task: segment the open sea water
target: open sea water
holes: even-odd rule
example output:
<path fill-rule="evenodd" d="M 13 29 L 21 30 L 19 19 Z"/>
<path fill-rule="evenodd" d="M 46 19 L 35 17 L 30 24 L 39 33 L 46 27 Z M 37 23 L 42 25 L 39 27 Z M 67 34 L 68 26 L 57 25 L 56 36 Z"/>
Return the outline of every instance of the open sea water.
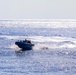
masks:
<path fill-rule="evenodd" d="M 33 20 L 29 19 L 31 20 L 0 20 L 0 75 L 76 75 L 76 20 L 49 20 Z M 19 51 L 20 49 L 15 45 L 15 41 L 20 40 L 26 39 L 25 38 L 32 41 L 35 45 L 33 48 L 33 50 L 25 51 Z"/>

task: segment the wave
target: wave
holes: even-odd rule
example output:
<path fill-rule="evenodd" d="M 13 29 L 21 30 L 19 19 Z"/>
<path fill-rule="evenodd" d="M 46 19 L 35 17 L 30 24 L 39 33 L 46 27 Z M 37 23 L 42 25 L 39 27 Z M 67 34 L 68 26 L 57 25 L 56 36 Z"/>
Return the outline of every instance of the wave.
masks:
<path fill-rule="evenodd" d="M 52 49 L 59 48 L 76 48 L 76 39 L 74 38 L 63 37 L 57 36 L 50 37 L 42 36 L 25 36 L 27 37 L 23 36 L 0 36 L 1 39 L 3 37 L 9 40 L 13 40 L 15 43 L 15 41 L 20 40 L 24 40 L 25 38 L 32 41 L 32 43 L 36 44 L 35 45 L 33 49 L 36 50 L 45 49 L 49 49 L 54 48 Z M 16 48 L 17 49 L 15 45 L 14 44 L 13 42 L 13 45 L 10 46 L 10 48 Z"/>

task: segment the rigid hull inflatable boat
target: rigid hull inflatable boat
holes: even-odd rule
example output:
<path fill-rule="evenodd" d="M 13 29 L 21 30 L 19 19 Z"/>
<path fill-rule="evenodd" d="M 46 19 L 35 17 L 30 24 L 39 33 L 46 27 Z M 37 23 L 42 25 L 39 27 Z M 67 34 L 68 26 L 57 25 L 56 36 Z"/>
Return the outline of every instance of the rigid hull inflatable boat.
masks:
<path fill-rule="evenodd" d="M 35 44 L 30 43 L 32 42 L 28 40 L 19 40 L 21 41 L 16 41 L 15 44 L 20 48 L 23 50 L 32 50 L 32 49 L 34 45 Z"/>

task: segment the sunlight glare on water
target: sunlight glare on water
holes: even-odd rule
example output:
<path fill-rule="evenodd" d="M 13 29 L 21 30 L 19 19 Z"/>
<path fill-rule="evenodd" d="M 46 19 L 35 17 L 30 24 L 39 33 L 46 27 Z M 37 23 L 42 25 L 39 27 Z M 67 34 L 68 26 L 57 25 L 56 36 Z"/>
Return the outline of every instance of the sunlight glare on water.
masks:
<path fill-rule="evenodd" d="M 31 20 L 1 20 L 0 23 L 0 56 L 0 75 L 33 75 L 76 75 L 76 20 L 43 20 L 33 20 L 29 19 Z M 15 41 L 22 40 L 26 39 L 25 38 L 32 41 L 33 45 L 34 43 L 35 45 L 33 48 L 33 50 L 25 51 L 20 51 L 21 49 L 17 46 L 15 45 Z"/>

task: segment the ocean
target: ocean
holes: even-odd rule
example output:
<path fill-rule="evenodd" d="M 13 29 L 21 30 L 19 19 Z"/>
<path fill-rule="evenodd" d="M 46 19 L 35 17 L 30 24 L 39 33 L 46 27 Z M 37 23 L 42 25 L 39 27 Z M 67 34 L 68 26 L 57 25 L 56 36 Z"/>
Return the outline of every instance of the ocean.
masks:
<path fill-rule="evenodd" d="M 76 20 L 72 19 L 37 19 L 39 20 L 31 19 L 26 19 L 24 20 L 0 20 L 0 75 L 76 75 Z M 15 41 L 20 40 L 24 40 L 25 38 L 32 41 L 35 45 L 33 48 L 33 50 L 25 51 L 20 51 L 20 47 L 19 49 L 15 44 Z"/>

